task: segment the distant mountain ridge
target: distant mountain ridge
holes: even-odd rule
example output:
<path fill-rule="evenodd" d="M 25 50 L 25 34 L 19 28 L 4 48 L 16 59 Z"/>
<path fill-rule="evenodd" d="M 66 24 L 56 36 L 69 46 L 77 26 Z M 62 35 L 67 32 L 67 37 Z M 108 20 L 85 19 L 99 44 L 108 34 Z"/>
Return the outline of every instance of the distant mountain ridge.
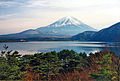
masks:
<path fill-rule="evenodd" d="M 70 37 L 79 33 L 81 33 L 85 31 L 97 31 L 97 30 L 83 23 L 79 20 L 73 17 L 62 17 L 64 18 L 60 19 L 57 21 L 47 26 L 38 28 L 36 29 L 30 29 L 19 33 L 4 35 L 0 35 L 0 39 L 18 39 L 16 40 L 23 39 L 30 39 L 37 38 L 35 39 L 46 38 L 52 38 L 50 37 L 57 38 L 61 38 Z"/>
<path fill-rule="evenodd" d="M 97 32 L 95 31 L 86 31 L 84 32 L 83 32 L 71 37 L 70 39 L 72 40 L 85 41 L 89 41 L 93 38 L 91 37 Z"/>
<path fill-rule="evenodd" d="M 36 41 L 37 40 L 70 40 L 87 41 L 95 41 L 112 42 L 117 42 L 115 41 L 119 42 L 120 40 L 120 22 L 117 23 L 107 28 L 105 28 L 99 31 L 92 31 L 96 29 L 94 29 L 90 27 L 89 26 L 84 24 L 80 21 L 76 19 L 71 17 L 72 18 L 67 18 L 65 17 L 45 27 L 41 27 L 34 30 L 35 29 L 30 29 L 19 33 L 4 35 L 0 35 L 0 41 L 3 40 L 23 40 L 21 39 L 29 41 L 30 40 Z M 91 31 L 87 31 L 87 29 L 89 30 L 93 30 Z"/>
<path fill-rule="evenodd" d="M 60 19 L 57 21 L 45 27 L 41 27 L 36 29 L 30 29 L 19 33 L 4 35 L 0 35 L 0 41 L 3 40 L 29 40 L 27 41 L 32 40 L 70 40 L 87 41 L 95 41 L 112 42 L 117 42 L 115 41 L 119 42 L 120 40 L 120 22 L 117 23 L 107 28 L 105 28 L 99 31 L 95 31 L 97 30 L 83 23 L 77 19 L 73 17 L 65 17 L 61 19 Z"/>
<path fill-rule="evenodd" d="M 76 35 L 71 37 L 70 39 L 73 40 L 86 41 L 97 41 L 110 42 L 120 42 L 120 22 L 117 23 L 107 28 L 105 28 L 97 32 L 91 31 L 86 31 L 82 33 L 80 33 Z"/>
<path fill-rule="evenodd" d="M 107 28 L 103 29 L 99 31 L 95 34 L 93 35 L 92 40 L 95 41 L 108 41 L 113 42 L 120 41 L 120 22 L 117 23 Z"/>

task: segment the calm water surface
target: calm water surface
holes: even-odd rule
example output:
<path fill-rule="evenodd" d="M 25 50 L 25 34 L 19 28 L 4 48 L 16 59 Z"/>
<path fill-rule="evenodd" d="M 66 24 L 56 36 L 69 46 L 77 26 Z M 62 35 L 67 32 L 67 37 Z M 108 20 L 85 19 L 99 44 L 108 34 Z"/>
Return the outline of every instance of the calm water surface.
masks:
<path fill-rule="evenodd" d="M 100 42 L 87 42 L 71 41 L 41 41 L 37 42 L 37 41 L 35 42 L 22 42 L 6 43 L 0 43 L 0 50 L 3 50 L 3 47 L 5 44 L 9 46 L 9 50 L 16 50 L 20 52 L 22 54 L 33 54 L 37 52 L 46 52 L 55 51 L 53 50 L 57 51 L 57 52 L 62 50 L 65 49 L 73 50 L 79 53 L 81 52 L 85 52 L 87 53 L 100 51 L 104 48 L 106 43 Z"/>

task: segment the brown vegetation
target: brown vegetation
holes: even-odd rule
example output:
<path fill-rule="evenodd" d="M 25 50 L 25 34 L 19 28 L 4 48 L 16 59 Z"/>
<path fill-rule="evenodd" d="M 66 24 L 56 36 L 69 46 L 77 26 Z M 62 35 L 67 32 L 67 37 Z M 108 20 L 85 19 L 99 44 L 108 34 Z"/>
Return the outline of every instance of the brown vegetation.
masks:
<path fill-rule="evenodd" d="M 120 77 L 119 74 L 120 60 L 115 54 L 111 52 L 112 53 L 108 52 L 100 52 L 93 54 L 91 53 L 87 59 L 84 59 L 84 65 L 78 69 L 75 70 L 71 72 L 63 72 L 58 74 L 50 75 L 49 79 L 47 80 L 50 81 L 93 81 L 96 79 L 89 76 L 91 75 L 89 74 L 94 73 L 99 73 L 99 68 L 105 67 L 103 66 L 105 65 L 96 63 L 99 61 L 103 61 L 104 59 L 103 57 L 108 54 L 112 55 L 111 60 L 112 58 L 112 62 L 110 64 L 106 64 L 112 68 L 114 68 L 114 69 L 117 73 L 118 77 L 117 76 L 113 77 L 112 78 L 113 81 L 116 81 L 116 78 L 119 78 Z M 36 74 L 32 72 L 30 74 L 29 72 L 27 78 L 24 79 L 27 81 L 31 81 L 38 80 L 40 81 L 41 79 L 40 80 L 40 75 L 38 74 Z M 119 67 L 114 67 L 117 65 Z"/>

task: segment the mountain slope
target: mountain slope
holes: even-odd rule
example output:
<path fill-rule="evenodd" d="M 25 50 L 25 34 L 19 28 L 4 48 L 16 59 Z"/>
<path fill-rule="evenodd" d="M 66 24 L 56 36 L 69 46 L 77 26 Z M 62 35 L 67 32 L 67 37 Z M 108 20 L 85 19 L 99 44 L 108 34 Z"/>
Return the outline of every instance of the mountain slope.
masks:
<path fill-rule="evenodd" d="M 54 36 L 52 35 L 57 36 L 72 36 L 85 31 L 95 31 L 97 30 L 83 23 L 77 19 L 73 17 L 65 17 L 61 19 L 60 19 L 57 21 L 45 27 L 41 27 L 37 29 L 35 30 L 37 30 L 44 33 L 49 33 L 47 34 Z"/>
<path fill-rule="evenodd" d="M 108 42 L 120 41 L 120 22 L 117 23 L 113 25 L 108 28 L 103 29 L 98 32 L 97 33 L 93 35 L 92 40 L 95 41 L 110 41 Z"/>
<path fill-rule="evenodd" d="M 87 41 L 91 40 L 92 36 L 97 32 L 94 31 L 85 31 L 85 32 L 77 34 L 77 35 L 71 37 L 70 39 L 73 40 L 86 41 Z"/>
<path fill-rule="evenodd" d="M 14 39 L 12 40 L 17 39 L 15 40 L 23 39 L 27 40 L 28 39 L 37 39 L 35 40 L 42 38 L 42 39 L 47 38 L 56 38 L 54 39 L 59 38 L 64 38 L 62 39 L 70 37 L 79 33 L 86 31 L 95 31 L 97 30 L 83 23 L 77 19 L 73 17 L 65 17 L 61 19 L 60 19 L 57 21 L 47 26 L 38 28 L 36 29 L 30 29 L 19 33 L 4 35 L 0 35 L 0 40 L 3 39 L 10 39 L 8 40 Z"/>

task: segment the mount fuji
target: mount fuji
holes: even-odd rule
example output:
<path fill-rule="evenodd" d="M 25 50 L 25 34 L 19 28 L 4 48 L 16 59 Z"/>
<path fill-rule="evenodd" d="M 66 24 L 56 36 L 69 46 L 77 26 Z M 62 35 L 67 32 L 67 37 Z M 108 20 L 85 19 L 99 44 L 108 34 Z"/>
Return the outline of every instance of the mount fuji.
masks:
<path fill-rule="evenodd" d="M 79 20 L 73 17 L 62 17 L 64 18 L 60 19 L 57 21 L 45 27 L 41 27 L 35 30 L 42 32 L 42 33 L 46 33 L 52 36 L 71 36 L 75 35 L 79 33 L 81 33 L 85 31 L 95 31 L 97 30 L 83 23 Z"/>
<path fill-rule="evenodd" d="M 64 18 L 60 19 L 57 21 L 49 25 L 44 27 L 40 27 L 36 29 L 30 29 L 19 33 L 4 35 L 0 35 L 0 39 L 18 39 L 16 40 L 23 39 L 34 39 L 49 38 L 53 38 L 51 37 L 55 38 L 53 37 L 58 38 L 63 38 L 70 37 L 79 33 L 81 33 L 85 31 L 97 31 L 97 30 L 85 24 L 79 20 L 73 17 L 62 17 Z"/>

